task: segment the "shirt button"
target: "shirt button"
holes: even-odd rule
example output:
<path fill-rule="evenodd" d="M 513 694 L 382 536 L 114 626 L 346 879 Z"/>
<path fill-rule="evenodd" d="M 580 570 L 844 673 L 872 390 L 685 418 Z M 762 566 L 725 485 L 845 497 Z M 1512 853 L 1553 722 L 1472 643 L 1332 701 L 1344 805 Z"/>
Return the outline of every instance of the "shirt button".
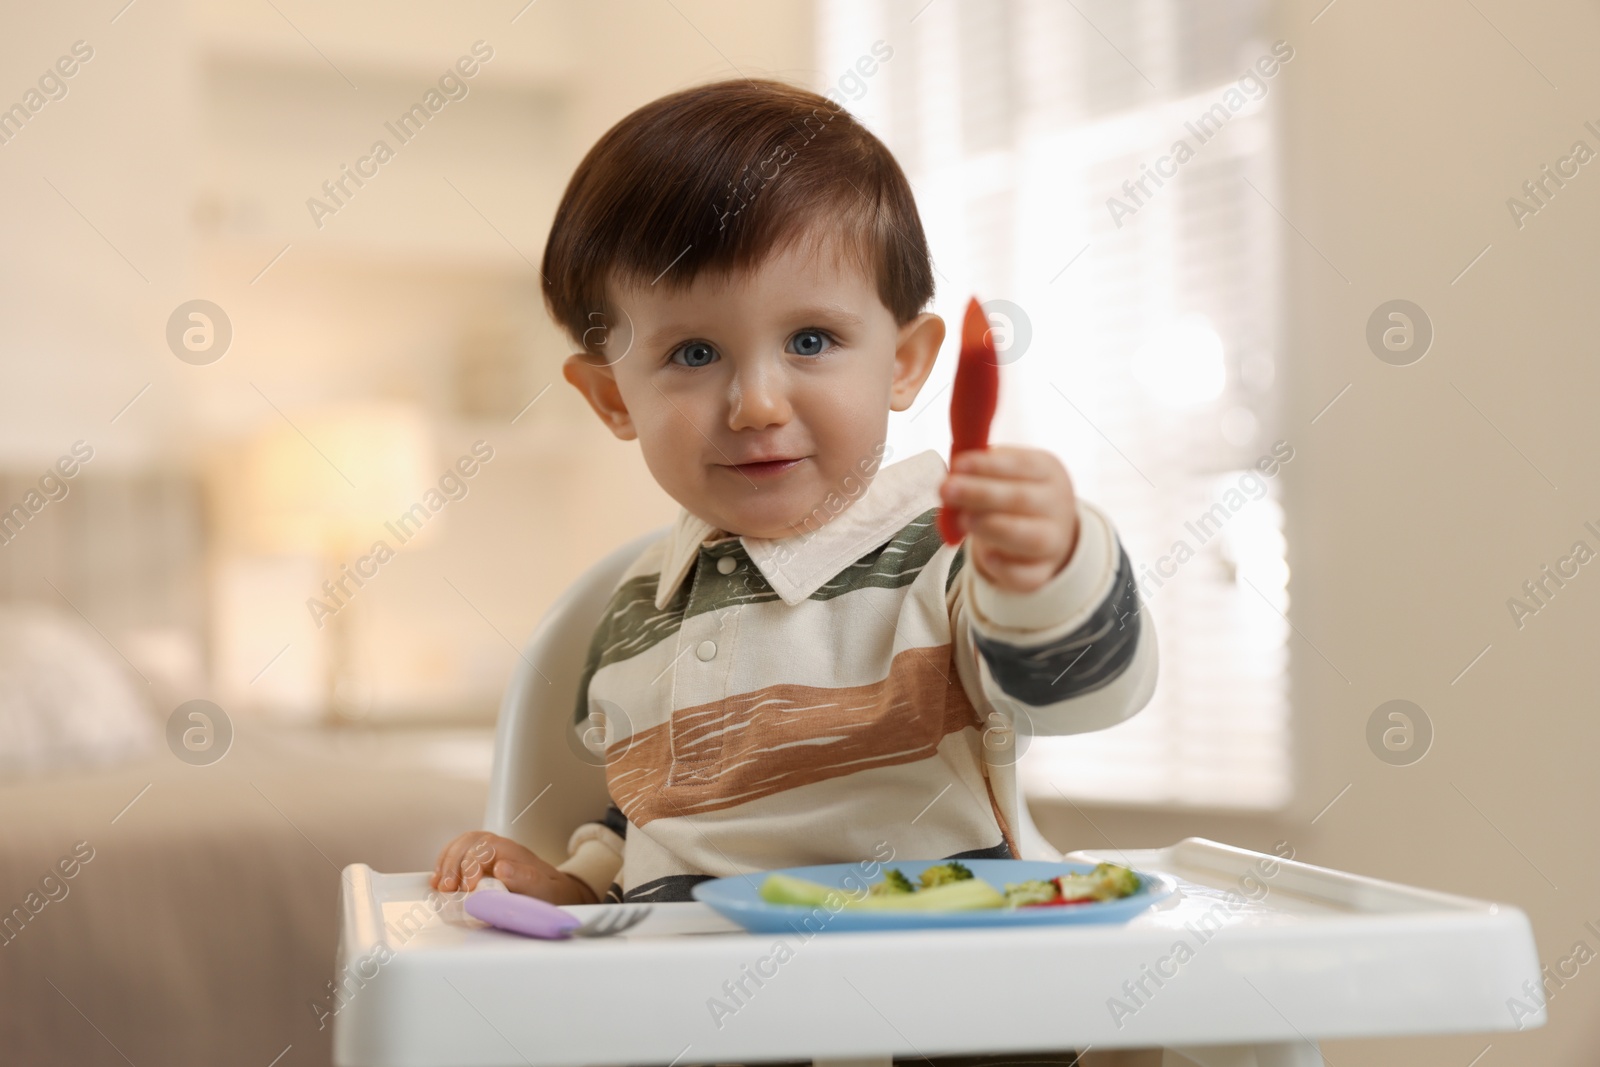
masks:
<path fill-rule="evenodd" d="M 725 575 L 734 571 L 738 565 L 736 560 L 731 556 L 724 556 L 718 560 L 717 569 L 720 573 Z"/>
<path fill-rule="evenodd" d="M 704 640 L 696 647 L 696 655 L 702 661 L 709 661 L 715 656 L 717 649 L 716 643 L 710 640 Z"/>

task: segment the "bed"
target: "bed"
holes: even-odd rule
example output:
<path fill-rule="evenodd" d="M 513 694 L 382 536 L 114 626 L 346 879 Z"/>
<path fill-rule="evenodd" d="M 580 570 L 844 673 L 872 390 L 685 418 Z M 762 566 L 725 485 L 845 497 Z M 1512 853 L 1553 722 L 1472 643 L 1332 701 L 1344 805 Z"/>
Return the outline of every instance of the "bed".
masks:
<path fill-rule="evenodd" d="M 444 840 L 483 821 L 492 742 L 491 728 L 413 729 L 290 727 L 236 713 L 232 743 L 219 761 L 186 763 L 169 747 L 165 723 L 180 694 L 193 698 L 205 642 L 204 525 L 199 490 L 182 475 L 83 475 L 0 547 L 0 1006 L 0 1061 L 36 1065 L 318 1065 L 331 1063 L 330 1027 L 325 1012 L 337 938 L 340 868 L 359 860 L 390 871 L 426 869 Z M 23 498 L 33 473 L 0 477 L 0 502 Z"/>
<path fill-rule="evenodd" d="M 268 1064 L 286 1050 L 280 1065 L 331 1063 L 330 1031 L 315 1006 L 326 1002 L 337 937 L 340 868 L 358 860 L 388 870 L 425 870 L 446 838 L 482 822 L 491 739 L 488 730 L 331 737 L 315 732 L 242 728 L 225 758 L 209 766 L 190 766 L 164 750 L 116 767 L 70 772 L 0 786 L 0 905 L 10 917 L 0 951 L 0 1045 L 11 1063 L 79 1066 L 159 1063 L 171 1065 Z M 32 895 L 40 910 L 22 924 L 13 915 Z"/>

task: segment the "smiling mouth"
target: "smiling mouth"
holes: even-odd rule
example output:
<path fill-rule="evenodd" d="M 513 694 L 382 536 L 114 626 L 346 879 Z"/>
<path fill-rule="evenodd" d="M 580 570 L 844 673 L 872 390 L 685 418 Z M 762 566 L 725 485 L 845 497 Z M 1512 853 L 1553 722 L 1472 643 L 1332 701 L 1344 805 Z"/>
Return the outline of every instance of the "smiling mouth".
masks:
<path fill-rule="evenodd" d="M 808 457 L 795 457 L 797 458 L 773 460 L 733 465 L 724 465 L 727 469 L 740 473 L 749 478 L 771 477 L 782 474 L 794 468 Z"/>

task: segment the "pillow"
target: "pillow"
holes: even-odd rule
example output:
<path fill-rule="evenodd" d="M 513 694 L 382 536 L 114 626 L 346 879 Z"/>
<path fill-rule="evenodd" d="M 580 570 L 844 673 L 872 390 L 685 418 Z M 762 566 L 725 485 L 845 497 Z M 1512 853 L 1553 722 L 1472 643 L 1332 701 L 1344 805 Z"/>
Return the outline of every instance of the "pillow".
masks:
<path fill-rule="evenodd" d="M 21 605 L 0 605 L 0 775 L 14 775 L 114 763 L 152 753 L 161 742 L 162 730 L 141 692 L 144 685 L 99 634 L 79 619 L 51 609 Z"/>

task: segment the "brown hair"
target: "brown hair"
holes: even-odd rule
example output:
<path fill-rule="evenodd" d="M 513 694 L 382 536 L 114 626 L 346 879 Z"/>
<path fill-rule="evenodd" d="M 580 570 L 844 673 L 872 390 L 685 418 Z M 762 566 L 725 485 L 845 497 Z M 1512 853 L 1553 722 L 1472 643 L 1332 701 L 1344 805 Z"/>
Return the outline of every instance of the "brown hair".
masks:
<path fill-rule="evenodd" d="M 600 356 L 610 312 L 606 282 L 632 287 L 659 283 L 682 290 L 703 272 L 726 275 L 758 266 L 768 256 L 804 238 L 813 249 L 827 238 L 840 238 L 834 251 L 849 255 L 868 277 L 876 277 L 878 295 L 900 326 L 916 317 L 933 297 L 932 264 L 912 191 L 898 163 L 881 141 L 825 96 L 771 79 L 732 79 L 677 91 L 634 110 L 605 133 L 579 163 L 558 206 L 543 256 L 544 298 L 552 317 L 585 351 Z"/>

